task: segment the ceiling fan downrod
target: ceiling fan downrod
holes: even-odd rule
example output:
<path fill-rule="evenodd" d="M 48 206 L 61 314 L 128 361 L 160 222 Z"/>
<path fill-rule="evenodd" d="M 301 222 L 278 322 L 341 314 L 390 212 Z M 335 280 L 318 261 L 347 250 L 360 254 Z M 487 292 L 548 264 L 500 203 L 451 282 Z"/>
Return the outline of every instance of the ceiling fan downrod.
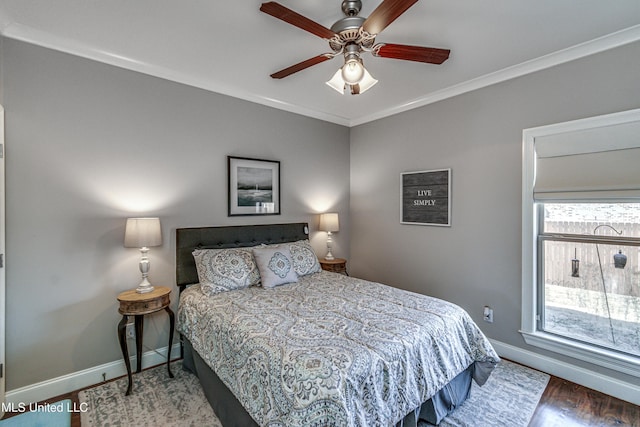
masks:
<path fill-rule="evenodd" d="M 343 12 L 347 17 L 352 16 L 357 16 L 362 8 L 362 4 L 361 0 L 344 0 L 342 3 L 341 7 Z"/>

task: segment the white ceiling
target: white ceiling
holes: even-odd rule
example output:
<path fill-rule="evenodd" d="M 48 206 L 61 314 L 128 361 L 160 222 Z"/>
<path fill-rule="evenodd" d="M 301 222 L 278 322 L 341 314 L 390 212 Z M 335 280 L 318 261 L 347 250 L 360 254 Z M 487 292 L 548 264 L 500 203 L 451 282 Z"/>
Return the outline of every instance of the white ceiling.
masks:
<path fill-rule="evenodd" d="M 324 84 L 341 65 L 340 56 L 280 80 L 270 79 L 271 73 L 330 50 L 324 40 L 259 11 L 261 1 L 177 0 L 0 0 L 0 30 L 4 36 L 44 46 L 194 86 L 348 126 L 356 125 L 607 49 L 640 40 L 640 0 L 423 0 L 416 3 L 378 36 L 376 41 L 452 49 L 450 57 L 442 66 L 363 55 L 365 65 L 379 83 L 366 93 L 356 96 L 339 94 Z M 340 7 L 341 0 L 278 0 L 281 4 L 327 27 L 343 16 Z M 368 16 L 382 0 L 363 0 L 362 16 Z"/>

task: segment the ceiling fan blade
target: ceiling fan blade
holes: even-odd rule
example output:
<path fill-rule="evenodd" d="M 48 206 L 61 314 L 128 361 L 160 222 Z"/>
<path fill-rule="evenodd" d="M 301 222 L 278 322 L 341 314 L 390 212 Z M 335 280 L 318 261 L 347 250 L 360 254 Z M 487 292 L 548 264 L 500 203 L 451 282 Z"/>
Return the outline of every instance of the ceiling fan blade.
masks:
<path fill-rule="evenodd" d="M 266 2 L 261 5 L 260 10 L 261 11 L 286 22 L 308 32 L 325 39 L 330 39 L 337 35 L 333 31 L 283 6 L 276 2 Z"/>
<path fill-rule="evenodd" d="M 333 58 L 335 55 L 327 54 L 322 54 L 317 56 L 301 62 L 279 71 L 271 75 L 272 78 L 277 79 L 281 79 L 295 73 Z"/>
<path fill-rule="evenodd" d="M 426 47 L 381 43 L 373 48 L 372 52 L 374 56 L 397 59 L 436 64 L 441 64 L 448 59 L 450 53 L 449 49 L 430 48 Z"/>
<path fill-rule="evenodd" d="M 377 35 L 402 14 L 418 0 L 384 0 L 369 16 L 362 25 L 363 30 L 372 35 Z"/>

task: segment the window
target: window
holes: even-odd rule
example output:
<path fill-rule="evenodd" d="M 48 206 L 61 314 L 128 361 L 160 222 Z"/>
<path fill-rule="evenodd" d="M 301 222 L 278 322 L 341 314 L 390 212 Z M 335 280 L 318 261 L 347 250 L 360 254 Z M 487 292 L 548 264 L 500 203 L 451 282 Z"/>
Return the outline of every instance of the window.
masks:
<path fill-rule="evenodd" d="M 640 139 L 640 109 L 625 112 L 525 130 L 523 134 L 523 168 L 522 333 L 527 343 L 640 377 L 640 206 Z"/>
<path fill-rule="evenodd" d="M 640 358 L 640 272 L 638 263 L 640 256 L 640 203 L 540 203 L 541 210 L 538 243 L 541 272 L 538 278 L 538 330 Z"/>

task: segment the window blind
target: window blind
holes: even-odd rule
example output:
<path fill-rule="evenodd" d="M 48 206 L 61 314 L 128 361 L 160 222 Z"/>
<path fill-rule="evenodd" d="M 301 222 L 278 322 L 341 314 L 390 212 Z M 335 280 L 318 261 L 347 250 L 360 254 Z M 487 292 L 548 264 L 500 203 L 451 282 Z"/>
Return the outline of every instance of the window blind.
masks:
<path fill-rule="evenodd" d="M 535 142 L 536 163 L 535 168 L 534 198 L 539 201 L 577 200 L 582 201 L 609 199 L 621 199 L 640 198 L 640 122 L 630 122 L 615 125 L 536 137 Z"/>

